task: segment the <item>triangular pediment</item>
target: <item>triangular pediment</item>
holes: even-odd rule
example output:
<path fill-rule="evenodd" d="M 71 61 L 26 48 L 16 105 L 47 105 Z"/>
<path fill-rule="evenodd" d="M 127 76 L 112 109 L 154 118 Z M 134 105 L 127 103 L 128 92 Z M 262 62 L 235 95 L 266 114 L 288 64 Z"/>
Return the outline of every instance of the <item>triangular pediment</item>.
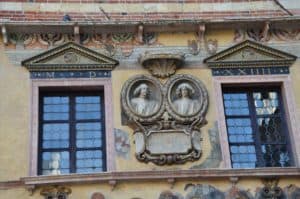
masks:
<path fill-rule="evenodd" d="M 240 43 L 218 53 L 205 59 L 203 63 L 207 63 L 209 67 L 213 68 L 220 67 L 242 67 L 240 66 L 248 67 L 255 66 L 259 67 L 264 66 L 289 66 L 295 61 L 297 57 L 288 53 L 272 48 L 250 40 L 247 40 Z"/>
<path fill-rule="evenodd" d="M 26 67 L 30 71 L 50 71 L 87 70 L 112 70 L 118 63 L 118 61 L 90 49 L 82 46 L 73 42 L 69 42 L 64 44 L 30 58 L 22 61 L 22 66 Z"/>

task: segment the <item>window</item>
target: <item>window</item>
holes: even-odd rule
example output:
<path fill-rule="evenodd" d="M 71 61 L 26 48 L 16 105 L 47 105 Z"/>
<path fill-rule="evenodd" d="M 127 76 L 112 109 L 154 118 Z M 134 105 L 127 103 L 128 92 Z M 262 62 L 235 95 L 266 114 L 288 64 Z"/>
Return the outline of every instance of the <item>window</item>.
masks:
<path fill-rule="evenodd" d="M 73 173 L 100 172 L 106 170 L 105 143 L 105 133 L 104 100 L 102 91 L 84 92 L 48 92 L 40 92 L 39 138 L 39 174 L 46 175 L 51 175 Z"/>
<path fill-rule="evenodd" d="M 244 87 L 234 87 L 222 86 L 223 95 L 223 99 L 227 131 L 232 168 L 244 168 L 267 167 L 283 167 L 292 166 L 292 159 L 285 117 L 280 89 L 279 87 L 273 87 L 261 86 L 256 88 Z"/>

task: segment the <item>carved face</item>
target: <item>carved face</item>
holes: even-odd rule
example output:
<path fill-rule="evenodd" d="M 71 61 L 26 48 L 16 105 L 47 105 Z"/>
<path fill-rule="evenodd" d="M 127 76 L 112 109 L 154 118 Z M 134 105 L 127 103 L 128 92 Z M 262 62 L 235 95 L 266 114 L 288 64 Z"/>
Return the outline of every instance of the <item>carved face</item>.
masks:
<path fill-rule="evenodd" d="M 140 93 L 139 97 L 144 98 L 146 98 L 149 92 L 149 89 L 147 85 L 146 84 L 142 84 L 140 87 Z"/>
<path fill-rule="evenodd" d="M 189 96 L 189 92 L 187 88 L 185 87 L 184 87 L 181 89 L 181 93 L 182 97 L 188 97 Z"/>

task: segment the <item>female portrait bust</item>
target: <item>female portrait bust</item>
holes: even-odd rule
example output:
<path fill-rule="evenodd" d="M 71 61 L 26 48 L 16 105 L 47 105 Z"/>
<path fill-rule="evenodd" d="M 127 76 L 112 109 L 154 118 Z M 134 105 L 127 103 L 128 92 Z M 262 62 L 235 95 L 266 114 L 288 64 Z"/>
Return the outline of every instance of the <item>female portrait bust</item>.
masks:
<path fill-rule="evenodd" d="M 150 91 L 149 87 L 146 83 L 142 83 L 134 89 L 133 93 L 133 97 L 130 101 L 132 107 L 135 112 L 140 115 L 144 116 L 148 116 L 154 113 L 158 108 L 158 102 L 155 100 L 151 100 L 150 97 Z"/>
<path fill-rule="evenodd" d="M 175 91 L 177 97 L 178 97 L 173 103 L 174 108 L 176 111 L 178 113 L 182 115 L 190 115 L 195 113 L 199 110 L 200 106 L 198 101 L 197 100 L 193 100 L 192 98 L 195 93 L 195 91 L 193 87 L 188 83 L 182 83 L 178 85 Z"/>

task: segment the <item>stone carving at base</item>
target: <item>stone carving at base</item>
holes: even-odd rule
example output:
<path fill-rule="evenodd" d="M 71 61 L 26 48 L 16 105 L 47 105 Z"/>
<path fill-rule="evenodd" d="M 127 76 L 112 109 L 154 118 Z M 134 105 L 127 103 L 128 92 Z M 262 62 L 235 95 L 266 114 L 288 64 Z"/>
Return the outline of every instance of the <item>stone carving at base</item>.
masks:
<path fill-rule="evenodd" d="M 51 187 L 46 187 L 41 189 L 40 194 L 40 195 L 44 196 L 45 199 L 67 199 L 70 194 L 72 193 L 71 189 L 66 187 L 60 186 L 49 186 Z"/>
<path fill-rule="evenodd" d="M 185 186 L 185 190 L 188 191 L 189 191 L 186 196 L 185 199 L 225 199 L 225 194 L 219 190 L 212 186 L 203 184 L 188 184 Z"/>
<path fill-rule="evenodd" d="M 99 192 L 97 192 L 93 193 L 93 195 L 91 197 L 91 199 L 105 199 L 104 195 L 103 194 Z"/>
<path fill-rule="evenodd" d="M 201 81 L 190 75 L 176 75 L 171 78 L 163 85 L 156 79 L 152 77 L 143 75 L 138 75 L 128 80 L 123 86 L 121 96 L 122 107 L 128 121 L 128 125 L 134 129 L 135 146 L 137 159 L 143 162 L 152 162 L 158 165 L 171 164 L 181 164 L 187 161 L 193 161 L 199 159 L 202 151 L 201 142 L 202 141 L 200 128 L 206 123 L 205 116 L 208 104 L 208 96 L 205 88 Z"/>
<path fill-rule="evenodd" d="M 182 194 L 176 193 L 174 193 L 170 191 L 162 191 L 164 192 L 160 192 L 162 193 L 160 194 L 158 199 L 182 199 L 184 198 L 180 195 Z"/>
<path fill-rule="evenodd" d="M 287 198 L 290 199 L 299 199 L 300 197 L 300 188 L 294 185 L 291 185 L 287 187 L 286 186 L 285 191 L 287 195 Z"/>
<path fill-rule="evenodd" d="M 278 185 L 279 180 L 274 178 L 275 179 L 269 178 L 271 179 L 265 179 L 262 181 L 264 185 L 264 187 L 259 189 L 257 193 L 256 194 L 255 199 L 286 199 L 285 193 L 284 192 Z"/>

